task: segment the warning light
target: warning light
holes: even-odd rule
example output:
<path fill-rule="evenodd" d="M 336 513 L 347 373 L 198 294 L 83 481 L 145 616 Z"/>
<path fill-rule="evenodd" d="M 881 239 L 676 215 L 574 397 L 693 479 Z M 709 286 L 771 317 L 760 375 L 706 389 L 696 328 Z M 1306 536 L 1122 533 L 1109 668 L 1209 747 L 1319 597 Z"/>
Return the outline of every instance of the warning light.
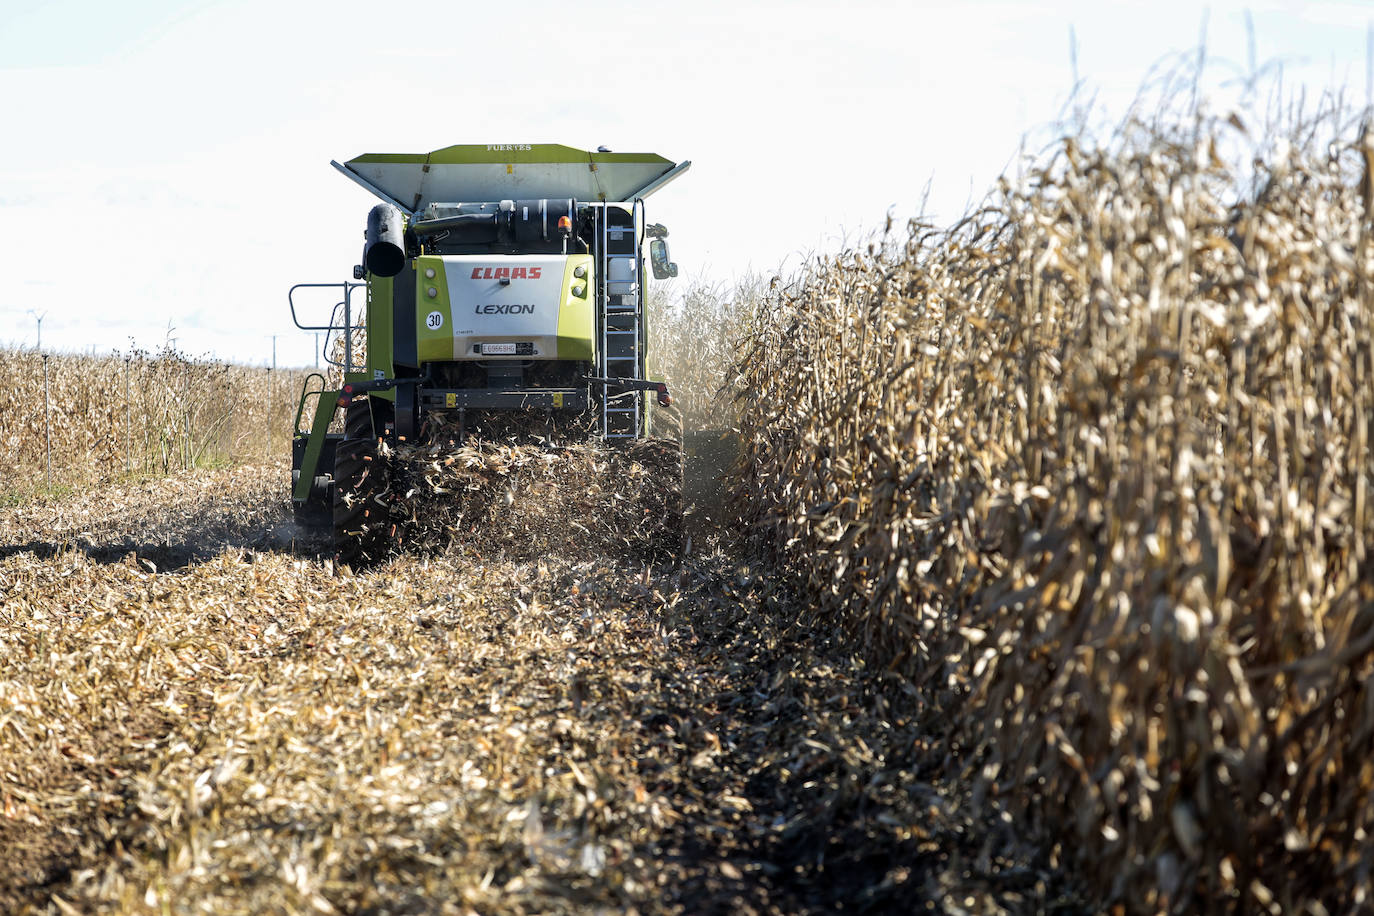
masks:
<path fill-rule="evenodd" d="M 566 234 L 571 232 L 571 221 L 567 214 L 559 217 L 557 225 L 558 230 Z"/>

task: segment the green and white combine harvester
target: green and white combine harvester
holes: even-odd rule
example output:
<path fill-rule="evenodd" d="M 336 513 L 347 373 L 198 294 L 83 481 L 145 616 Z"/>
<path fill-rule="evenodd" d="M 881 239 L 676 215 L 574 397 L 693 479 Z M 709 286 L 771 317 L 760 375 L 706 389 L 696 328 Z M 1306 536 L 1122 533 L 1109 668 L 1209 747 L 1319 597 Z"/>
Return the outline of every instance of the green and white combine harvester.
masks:
<path fill-rule="evenodd" d="M 300 397 L 293 443 L 293 499 L 299 524 L 333 531 L 338 557 L 347 562 L 377 558 L 387 549 L 386 457 L 397 442 L 417 445 L 510 426 L 511 419 L 613 441 L 639 439 L 651 434 L 652 400 L 666 407 L 671 401 L 665 382 L 649 378 L 644 261 L 657 279 L 675 276 L 662 225 L 647 224 L 643 200 L 690 167 L 653 154 L 588 152 L 553 144 L 456 145 L 425 154 L 366 154 L 334 167 L 382 200 L 368 213 L 362 263 L 353 269 L 353 282 L 293 285 L 289 295 L 293 319 L 301 329 L 324 332 L 337 342 L 325 350 L 342 370 L 342 387 L 330 391 L 323 375 L 312 373 Z M 303 324 L 297 313 L 297 292 L 308 288 L 337 291 L 339 301 L 327 325 Z M 308 431 L 301 428 L 310 398 L 316 401 Z M 345 411 L 342 433 L 329 431 L 340 408 Z M 359 330 L 365 333 L 364 354 L 354 354 Z"/>

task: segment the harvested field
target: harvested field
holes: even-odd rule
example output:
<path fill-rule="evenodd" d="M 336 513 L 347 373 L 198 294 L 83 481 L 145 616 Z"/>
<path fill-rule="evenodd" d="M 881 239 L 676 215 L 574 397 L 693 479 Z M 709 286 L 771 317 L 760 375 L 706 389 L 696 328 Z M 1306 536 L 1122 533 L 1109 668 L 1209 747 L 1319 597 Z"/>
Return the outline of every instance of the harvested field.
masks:
<path fill-rule="evenodd" d="M 902 686 L 840 646 L 796 627 L 797 608 L 769 570 L 738 563 L 717 543 L 677 564 L 618 561 L 566 545 L 543 554 L 460 551 L 406 555 L 354 576 L 293 541 L 282 465 L 250 465 L 0 511 L 0 909 L 6 912 L 255 913 L 821 912 L 834 910 L 984 912 L 1074 912 L 1065 879 L 1003 819 L 968 805 L 962 790 L 932 777 L 940 771 L 912 717 L 893 708 Z"/>

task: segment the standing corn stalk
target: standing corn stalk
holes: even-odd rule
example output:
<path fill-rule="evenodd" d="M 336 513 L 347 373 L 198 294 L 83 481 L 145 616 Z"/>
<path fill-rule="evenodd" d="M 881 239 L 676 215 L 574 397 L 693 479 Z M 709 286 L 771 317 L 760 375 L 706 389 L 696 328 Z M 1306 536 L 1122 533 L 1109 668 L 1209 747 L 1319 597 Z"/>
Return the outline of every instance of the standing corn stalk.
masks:
<path fill-rule="evenodd" d="M 1235 128 L 1210 121 L 1197 131 L 1128 124 L 1110 149 L 1068 140 L 1043 164 L 948 233 L 913 232 L 812 264 L 797 293 L 773 293 L 738 361 L 747 473 L 739 483 L 754 526 L 815 597 L 817 624 L 843 627 L 880 660 L 905 672 L 959 776 L 1072 857 L 1106 901 L 1132 912 L 1296 911 L 1314 899 L 1334 912 L 1361 905 L 1374 860 L 1363 837 L 1374 828 L 1374 778 L 1367 752 L 1374 729 L 1374 578 L 1364 553 L 1374 531 L 1368 508 L 1371 329 L 1370 149 L 1364 142 L 1278 143 L 1253 179 L 1223 158 Z"/>

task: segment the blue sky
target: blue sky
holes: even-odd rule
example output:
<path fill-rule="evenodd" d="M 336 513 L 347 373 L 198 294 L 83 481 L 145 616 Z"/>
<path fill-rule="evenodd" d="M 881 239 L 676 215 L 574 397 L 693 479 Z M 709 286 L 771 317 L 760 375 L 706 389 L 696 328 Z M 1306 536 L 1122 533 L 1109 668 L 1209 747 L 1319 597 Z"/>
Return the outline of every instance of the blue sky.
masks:
<path fill-rule="evenodd" d="M 356 260 L 370 197 L 327 165 L 366 152 L 419 152 L 456 143 L 553 142 L 693 159 L 692 172 L 650 200 L 650 218 L 669 225 L 674 256 L 685 274 L 725 283 L 750 270 L 770 272 L 864 235 L 892 213 L 914 216 L 929 183 L 929 207 L 940 220 L 953 219 L 1015 161 L 1025 135 L 1032 150 L 1051 136 L 1071 90 L 1070 29 L 1077 37 L 1077 69 L 1109 117 L 1123 112 L 1151 67 L 1197 47 L 1205 19 L 1210 81 L 1218 89 L 1248 67 L 1247 8 L 1259 64 L 1281 64 L 1287 87 L 1346 87 L 1355 105 L 1365 104 L 1367 32 L 1374 2 L 1173 2 L 753 3 L 455 3 L 409 6 L 356 2 L 0 0 L 0 257 L 8 277 L 0 293 L 0 343 L 34 344 L 33 310 L 44 313 L 44 346 L 73 350 L 158 346 L 171 328 L 182 349 L 253 362 L 269 359 L 274 334 L 282 364 L 311 362 L 314 339 L 291 326 L 284 297 L 291 282 L 344 280 Z"/>

